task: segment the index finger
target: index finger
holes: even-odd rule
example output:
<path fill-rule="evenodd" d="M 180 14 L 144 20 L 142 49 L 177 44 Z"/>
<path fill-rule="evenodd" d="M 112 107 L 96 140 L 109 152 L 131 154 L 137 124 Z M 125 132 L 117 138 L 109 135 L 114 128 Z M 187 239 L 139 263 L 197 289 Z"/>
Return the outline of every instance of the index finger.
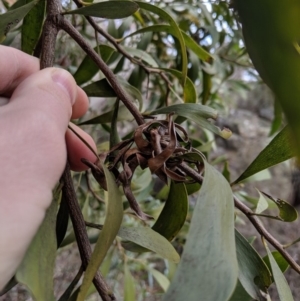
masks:
<path fill-rule="evenodd" d="M 0 45 L 0 79 L 1 77 L 0 86 L 0 95 L 10 96 L 17 86 L 26 78 L 30 75 L 36 72 L 40 69 L 39 63 L 39 59 L 31 56 L 11 47 L 4 46 Z"/>

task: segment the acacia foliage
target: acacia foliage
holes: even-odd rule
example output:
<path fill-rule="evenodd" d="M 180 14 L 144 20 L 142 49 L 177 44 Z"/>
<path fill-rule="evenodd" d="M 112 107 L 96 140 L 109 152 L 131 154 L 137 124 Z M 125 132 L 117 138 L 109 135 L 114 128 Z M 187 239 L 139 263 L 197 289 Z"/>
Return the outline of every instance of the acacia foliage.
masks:
<path fill-rule="evenodd" d="M 78 122 L 98 141 L 99 163 L 84 161 L 91 169 L 94 178 L 75 173 L 73 177 L 85 224 L 98 230 L 87 229 L 89 241 L 96 244 L 88 266 L 81 285 L 77 286 L 78 278 L 63 295 L 57 296 L 53 289 L 52 279 L 53 265 L 56 253 L 52 251 L 46 259 L 37 261 L 35 254 L 47 254 L 40 250 L 66 247 L 75 241 L 76 225 L 67 224 L 71 211 L 66 210 L 64 188 L 58 185 L 52 205 L 21 266 L 5 291 L 18 282 L 26 284 L 35 300 L 83 300 L 96 291 L 92 281 L 99 267 L 115 295 L 126 300 L 140 300 L 154 288 L 162 300 L 221 300 L 270 300 L 267 289 L 275 280 L 281 300 L 294 300 L 282 273 L 289 265 L 299 272 L 298 266 L 258 223 L 254 215 L 272 218 L 282 222 L 291 222 L 297 218 L 297 213 L 288 203 L 261 192 L 259 199 L 242 194 L 243 202 L 233 195 L 232 187 L 261 171 L 292 157 L 294 153 L 287 129 L 282 130 L 238 178 L 230 184 L 230 167 L 225 161 L 223 172 L 217 171 L 210 159 L 214 136 L 218 135 L 225 139 L 230 138 L 231 130 L 217 127 L 212 121 L 216 119 L 218 110 L 226 109 L 229 93 L 237 93 L 248 86 L 240 79 L 235 80 L 229 77 L 237 70 L 248 76 L 257 77 L 244 47 L 241 28 L 229 3 L 225 1 L 217 3 L 203 3 L 199 1 L 171 1 L 149 2 L 138 1 L 62 2 L 60 15 L 71 22 L 80 35 L 92 45 L 87 55 L 70 36 L 71 32 L 64 27 L 57 38 L 55 64 L 69 70 L 77 82 L 93 100 L 89 115 Z M 19 0 L 12 5 L 2 0 L 7 11 L 0 16 L 0 39 L 4 45 L 18 45 L 17 41 L 20 36 L 20 49 L 38 57 L 46 49 L 41 38 L 47 15 L 46 2 L 42 0 L 27 1 Z M 268 255 L 263 259 L 247 240 L 234 227 L 235 214 L 239 215 L 242 210 L 264 238 Z M 280 113 L 274 120 L 272 132 L 279 131 L 281 123 Z M 248 19 L 243 28 L 255 33 L 259 30 Z M 104 62 L 104 69 L 92 57 L 93 49 Z M 239 0 L 232 5 L 237 9 L 247 1 Z M 279 250 L 271 253 L 266 240 Z M 138 112 L 137 126 L 134 120 L 134 110 Z M 119 97 L 120 89 L 125 93 L 126 99 Z M 267 54 L 259 50 L 255 57 Z M 194 199 L 189 207 L 189 194 Z M 39 285 L 39 279 L 44 279 L 45 284 Z M 92 22 L 93 28 L 89 17 L 98 17 Z M 55 1 L 48 0 L 48 8 Z M 101 111 L 96 107 L 101 100 Z M 253 211 L 246 206 L 250 201 Z M 277 73 L 274 63 L 271 71 Z M 273 211 L 265 213 L 269 206 Z M 158 283 L 153 287 L 153 278 Z"/>

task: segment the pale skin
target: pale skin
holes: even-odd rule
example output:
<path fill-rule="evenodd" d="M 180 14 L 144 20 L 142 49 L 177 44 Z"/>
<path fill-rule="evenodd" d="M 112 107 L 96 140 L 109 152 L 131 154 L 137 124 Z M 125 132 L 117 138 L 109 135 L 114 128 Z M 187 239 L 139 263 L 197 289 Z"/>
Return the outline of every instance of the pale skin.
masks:
<path fill-rule="evenodd" d="M 72 170 L 82 171 L 88 168 L 79 160 L 84 157 L 92 162 L 96 161 L 96 157 L 68 127 L 70 119 L 76 119 L 85 114 L 88 108 L 88 98 L 82 89 L 78 87 L 70 74 L 66 71 L 56 68 L 49 68 L 39 71 L 39 60 L 12 48 L 0 46 L 0 205 L 0 291 L 14 274 L 39 226 L 52 199 L 52 190 L 62 174 L 67 160 L 67 154 Z M 70 124 L 90 145 L 96 151 L 95 143 L 90 136 L 74 125 Z"/>

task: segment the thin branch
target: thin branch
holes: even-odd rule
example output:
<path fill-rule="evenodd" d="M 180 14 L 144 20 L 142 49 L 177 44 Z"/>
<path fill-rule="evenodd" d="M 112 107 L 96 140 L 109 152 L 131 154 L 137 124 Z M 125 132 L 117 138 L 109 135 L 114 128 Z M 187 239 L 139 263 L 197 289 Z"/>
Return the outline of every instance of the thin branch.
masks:
<path fill-rule="evenodd" d="M 109 82 L 114 90 L 117 96 L 124 104 L 131 113 L 135 119 L 139 126 L 144 123 L 144 119 L 136 106 L 132 102 L 127 94 L 119 83 L 115 75 L 89 44 L 85 41 L 75 27 L 66 19 L 63 18 L 59 20 L 59 27 L 69 34 L 78 44 L 90 57 L 97 65 L 106 77 Z"/>
<path fill-rule="evenodd" d="M 76 239 L 78 243 L 78 247 L 82 262 L 84 270 L 86 269 L 90 258 L 92 253 L 91 245 L 90 245 L 88 236 L 86 231 L 84 219 L 79 204 L 77 200 L 76 193 L 74 189 L 73 182 L 71 176 L 68 162 L 66 168 L 61 180 L 64 184 L 62 197 L 67 201 Z M 98 271 L 94 278 L 93 282 L 103 301 L 108 301 L 115 300 L 114 296 L 111 292 L 106 283 Z"/>
<path fill-rule="evenodd" d="M 81 257 L 83 269 L 85 270 L 88 264 L 92 251 L 88 238 L 81 210 L 77 201 L 76 194 L 71 176 L 69 164 L 67 163 L 66 167 L 61 179 L 64 185 L 62 191 L 65 202 L 66 201 L 74 229 Z M 61 11 L 61 4 L 59 0 L 47 0 L 47 17 L 43 29 L 42 37 L 41 54 L 40 67 L 42 69 L 53 66 L 55 57 L 55 48 L 57 36 L 60 28 L 59 24 L 63 22 L 64 17 L 60 15 Z M 100 274 L 98 272 L 94 278 L 93 282 L 97 290 L 104 301 L 116 300 L 114 296 L 110 291 L 106 283 Z"/>
<path fill-rule="evenodd" d="M 92 188 L 91 185 L 88 173 L 88 171 L 86 171 L 85 174 L 86 181 L 88 190 L 88 192 L 89 190 L 94 197 L 96 199 L 101 203 L 103 204 L 104 202 L 105 204 L 104 200 L 101 199 L 95 192 Z"/>
<path fill-rule="evenodd" d="M 286 252 L 283 246 L 268 232 L 260 221 L 257 217 L 253 215 L 253 211 L 244 204 L 235 196 L 233 196 L 234 200 L 235 207 L 239 209 L 243 213 L 244 213 L 249 220 L 260 234 L 281 254 L 295 271 L 300 274 L 300 266 L 296 262 L 290 255 L 290 254 Z M 184 163 L 181 163 L 177 166 L 189 176 L 202 185 L 203 178 L 198 172 Z"/>
<path fill-rule="evenodd" d="M 173 85 L 171 81 L 170 81 L 166 75 L 162 70 L 149 67 L 144 64 L 139 60 L 131 56 L 128 52 L 124 50 L 120 44 L 107 32 L 102 29 L 95 21 L 92 17 L 88 16 L 86 16 L 87 21 L 89 22 L 92 27 L 116 48 L 116 50 L 129 60 L 131 62 L 135 64 L 140 66 L 147 74 L 154 73 L 158 74 L 165 82 L 168 88 Z M 78 7 L 82 7 L 82 5 L 79 0 L 74 0 L 74 2 L 77 6 Z"/>

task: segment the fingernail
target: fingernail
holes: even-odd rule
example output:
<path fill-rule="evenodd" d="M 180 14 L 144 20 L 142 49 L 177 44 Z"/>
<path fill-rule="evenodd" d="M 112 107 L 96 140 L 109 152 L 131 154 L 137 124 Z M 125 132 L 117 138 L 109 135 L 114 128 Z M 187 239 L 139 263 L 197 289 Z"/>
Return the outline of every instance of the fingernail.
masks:
<path fill-rule="evenodd" d="M 75 100 L 75 95 L 74 90 L 72 86 L 73 85 L 71 81 L 72 81 L 71 75 L 66 71 L 61 69 L 54 69 L 53 73 L 52 74 L 52 80 L 58 85 L 67 93 L 69 98 L 70 98 L 72 105 L 74 104 Z"/>

